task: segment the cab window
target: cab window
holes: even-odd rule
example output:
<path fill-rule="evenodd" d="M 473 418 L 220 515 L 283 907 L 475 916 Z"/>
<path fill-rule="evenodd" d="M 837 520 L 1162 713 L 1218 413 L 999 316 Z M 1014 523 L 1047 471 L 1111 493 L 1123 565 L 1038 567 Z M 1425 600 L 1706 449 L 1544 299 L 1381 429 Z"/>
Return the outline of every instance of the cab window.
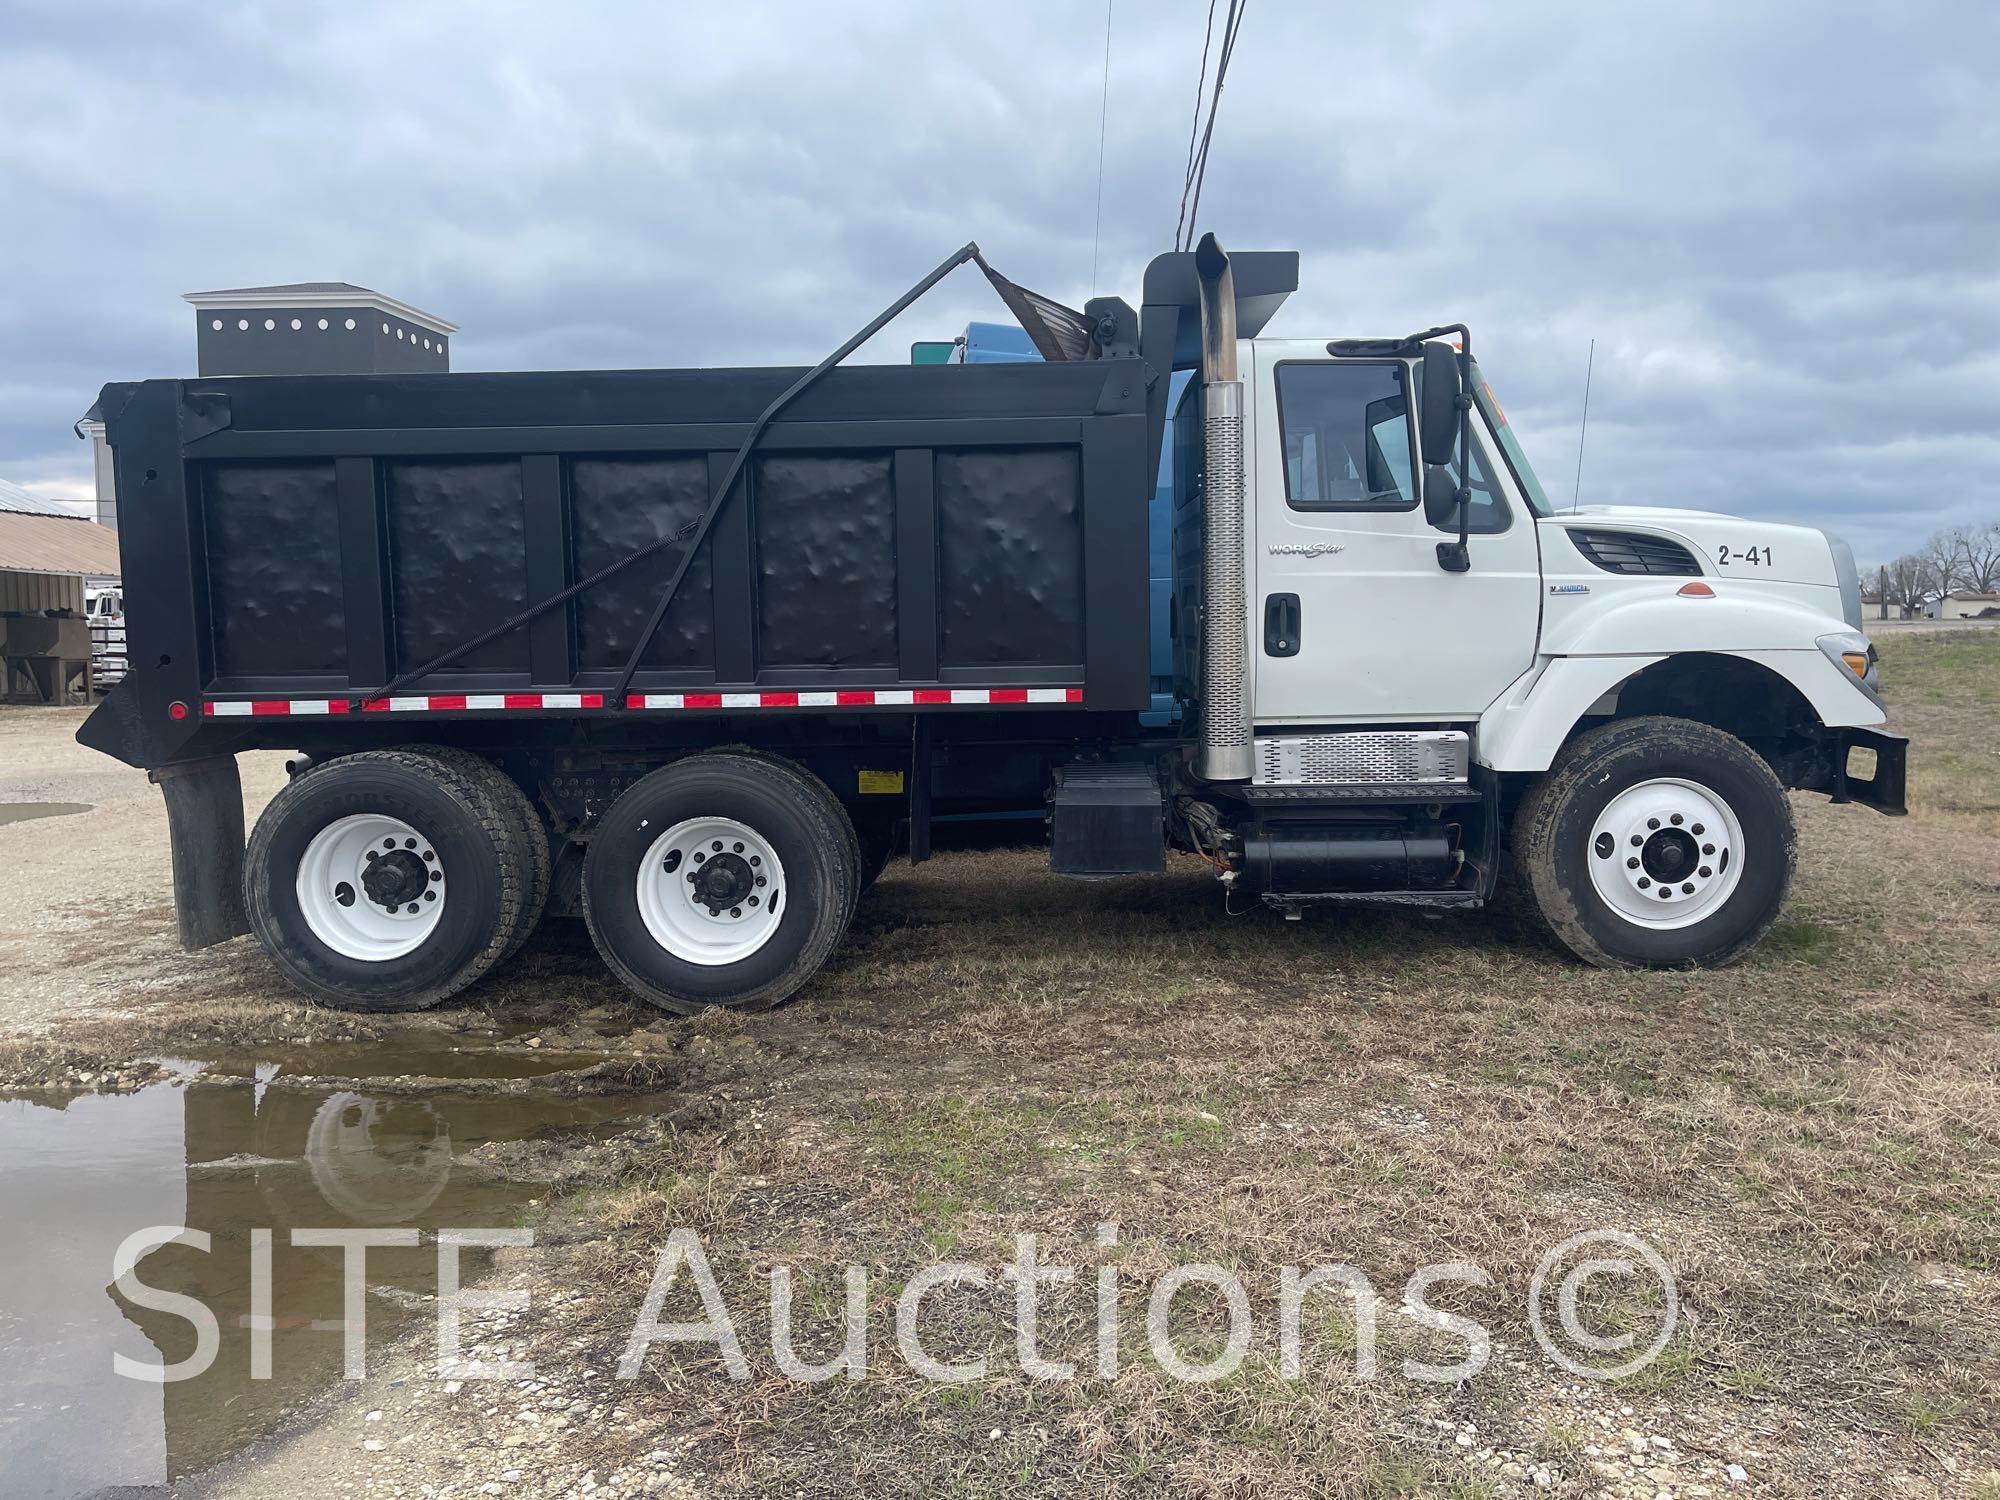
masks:
<path fill-rule="evenodd" d="M 1472 444 L 1471 502 L 1467 528 L 1470 534 L 1495 534 L 1507 531 L 1511 518 L 1506 502 L 1491 478 L 1492 471 L 1487 462 L 1475 428 Z M 1459 477 L 1458 459 L 1455 455 L 1447 467 L 1455 486 Z M 1455 525 L 1442 529 L 1456 531 Z"/>
<path fill-rule="evenodd" d="M 1310 511 L 1403 511 L 1419 503 L 1412 454 L 1406 366 L 1398 362 L 1290 362 L 1278 365 L 1275 374 L 1279 421 L 1284 444 L 1286 496 L 1291 508 Z"/>

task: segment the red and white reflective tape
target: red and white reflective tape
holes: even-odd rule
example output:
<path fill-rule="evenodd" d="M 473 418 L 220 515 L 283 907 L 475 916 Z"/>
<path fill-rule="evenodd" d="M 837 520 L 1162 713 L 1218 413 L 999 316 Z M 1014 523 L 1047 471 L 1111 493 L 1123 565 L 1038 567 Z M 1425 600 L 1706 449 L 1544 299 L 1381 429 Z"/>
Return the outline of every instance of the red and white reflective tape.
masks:
<path fill-rule="evenodd" d="M 628 696 L 627 708 L 643 710 L 711 710 L 730 711 L 779 708 L 897 708 L 969 705 L 984 706 L 1080 704 L 1084 697 L 1080 688 L 921 688 L 907 689 L 742 692 L 738 693 L 635 693 Z M 405 696 L 362 700 L 357 707 L 361 713 L 533 711 L 601 709 L 606 705 L 603 693 L 511 693 Z M 354 711 L 347 698 L 206 700 L 201 711 L 207 718 L 344 715 Z"/>
<path fill-rule="evenodd" d="M 798 691 L 768 691 L 737 693 L 636 693 L 628 696 L 627 708 L 646 710 L 741 710 L 781 708 L 903 707 L 945 705 L 1081 704 L 1084 695 L 1079 688 L 921 688 L 909 689 Z"/>
<path fill-rule="evenodd" d="M 600 709 L 605 705 L 602 693 L 511 693 L 485 694 L 400 696 L 362 700 L 357 707 L 364 713 L 491 711 L 526 711 Z M 203 707 L 204 717 L 308 716 L 350 713 L 350 699 L 205 700 Z"/>

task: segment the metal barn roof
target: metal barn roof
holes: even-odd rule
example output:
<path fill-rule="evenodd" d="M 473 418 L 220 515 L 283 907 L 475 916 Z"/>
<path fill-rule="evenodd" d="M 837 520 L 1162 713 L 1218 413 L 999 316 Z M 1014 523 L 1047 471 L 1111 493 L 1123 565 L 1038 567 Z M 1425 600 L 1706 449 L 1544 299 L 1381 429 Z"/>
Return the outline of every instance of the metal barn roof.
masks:
<path fill-rule="evenodd" d="M 0 479 L 0 513 L 9 513 L 69 517 L 77 517 L 79 512 L 65 508 L 52 501 L 36 497 L 22 487 Z"/>
<path fill-rule="evenodd" d="M 0 571 L 115 576 L 121 573 L 117 533 L 84 518 L 51 514 L 33 514 L 0 510 Z"/>

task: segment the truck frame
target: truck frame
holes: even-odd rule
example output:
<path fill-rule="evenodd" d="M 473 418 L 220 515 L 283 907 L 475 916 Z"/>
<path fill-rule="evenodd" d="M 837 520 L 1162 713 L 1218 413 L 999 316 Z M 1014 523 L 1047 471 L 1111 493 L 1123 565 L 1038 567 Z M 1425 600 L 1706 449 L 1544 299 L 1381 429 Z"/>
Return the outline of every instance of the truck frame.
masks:
<path fill-rule="evenodd" d="M 1555 937 L 1591 963 L 1671 965 L 1725 963 L 1753 946 L 1781 906 L 1794 861 L 1787 787 L 1902 812 L 1905 745 L 1884 719 L 1850 554 L 1819 531 L 1671 511 L 1550 510 L 1457 324 L 1394 340 L 1257 339 L 1298 279 L 1295 253 L 1226 254 L 1213 239 L 1150 264 L 1139 311 L 1111 296 L 1073 312 L 1006 281 L 968 244 L 814 369 L 158 379 L 103 390 L 123 526 L 130 669 L 78 739 L 150 772 L 166 794 L 182 942 L 195 948 L 253 931 L 291 982 L 323 1004 L 412 1009 L 453 996 L 521 947 L 545 911 L 582 915 L 608 965 L 645 1000 L 672 1010 L 777 1004 L 821 967 L 895 847 L 922 862 L 938 815 L 1045 809 L 1053 872 L 1086 879 L 1163 872 L 1173 850 L 1208 861 L 1225 887 L 1295 919 L 1319 903 L 1473 908 L 1491 899 L 1506 859 Z M 1035 363 L 840 368 L 842 360 L 957 265 L 976 261 L 1044 356 Z M 1157 711 L 1149 635 L 1147 518 L 1178 370 L 1192 370 L 1171 427 L 1175 719 Z M 294 750 L 291 776 L 245 843 L 237 753 Z"/>

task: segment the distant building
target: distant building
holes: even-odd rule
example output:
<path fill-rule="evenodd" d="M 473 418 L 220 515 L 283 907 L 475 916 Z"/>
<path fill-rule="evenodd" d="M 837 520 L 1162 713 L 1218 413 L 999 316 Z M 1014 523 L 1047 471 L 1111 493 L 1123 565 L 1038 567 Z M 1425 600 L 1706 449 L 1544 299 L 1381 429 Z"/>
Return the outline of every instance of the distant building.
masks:
<path fill-rule="evenodd" d="M 270 375 L 448 373 L 454 324 L 371 289 L 344 282 L 307 282 L 187 293 L 182 299 L 195 310 L 197 377 Z M 76 428 L 93 446 L 98 524 L 116 531 L 118 520 L 112 459 L 100 414 L 94 406 Z"/>
<path fill-rule="evenodd" d="M 1953 592 L 1931 601 L 1926 611 L 1933 618 L 1943 620 L 1983 618 L 2000 618 L 2000 591 L 1962 591 Z"/>
<path fill-rule="evenodd" d="M 116 534 L 53 503 L 35 499 L 17 486 L 0 481 L 0 701 L 53 704 L 71 701 L 89 690 L 92 637 L 86 612 L 89 586 L 116 582 L 120 568 Z"/>

